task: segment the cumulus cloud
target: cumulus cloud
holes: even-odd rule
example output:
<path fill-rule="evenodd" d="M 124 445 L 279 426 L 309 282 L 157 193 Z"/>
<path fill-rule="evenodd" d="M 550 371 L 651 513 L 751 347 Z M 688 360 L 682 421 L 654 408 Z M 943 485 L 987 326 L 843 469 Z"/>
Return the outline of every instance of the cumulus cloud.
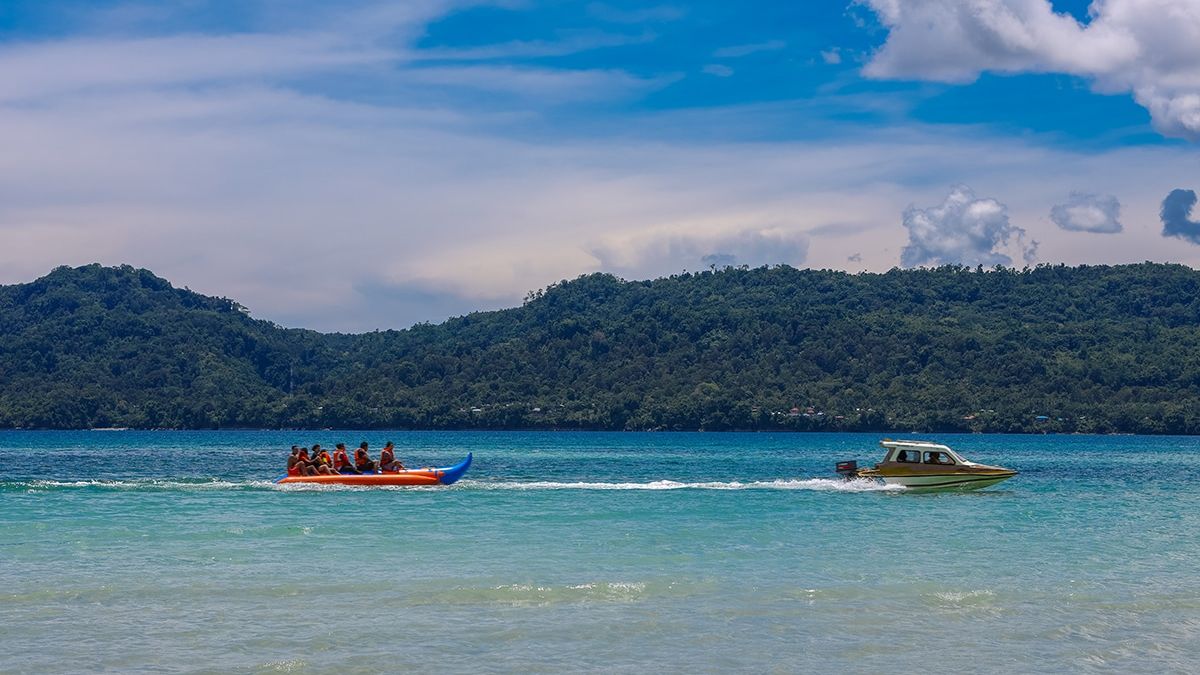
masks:
<path fill-rule="evenodd" d="M 879 78 L 914 78 L 956 83 L 972 82 L 983 71 L 1061 73 L 1089 79 L 1100 93 L 1131 92 L 1136 101 L 1151 113 L 1154 125 L 1164 135 L 1200 140 L 1200 4 L 1192 0 L 1094 0 L 1089 9 L 1090 20 L 1083 24 L 1068 14 L 1055 12 L 1050 0 L 859 0 L 872 8 L 889 33 L 886 41 L 865 68 L 866 75 Z"/>
<path fill-rule="evenodd" d="M 1175 189 L 1166 197 L 1162 203 L 1160 214 L 1163 225 L 1163 237 L 1176 237 L 1200 245 L 1200 223 L 1191 219 L 1192 210 L 1197 201 L 1197 195 L 1193 190 Z"/>
<path fill-rule="evenodd" d="M 924 209 L 909 207 L 903 214 L 903 225 L 908 230 L 909 242 L 902 250 L 901 262 L 904 267 L 911 267 L 926 264 L 1007 265 L 1012 263 L 1012 258 L 1000 249 L 1013 246 L 1027 263 L 1035 260 L 1037 241 L 1026 244 L 1024 230 L 1011 224 L 1006 206 L 994 199 L 977 197 L 971 188 L 960 185 L 953 188 L 950 194 L 941 205 Z"/>
<path fill-rule="evenodd" d="M 1098 233 L 1117 233 L 1122 231 L 1122 225 L 1119 220 L 1121 206 L 1116 197 L 1109 195 L 1097 195 L 1088 193 L 1072 192 L 1066 202 L 1052 207 L 1050 216 L 1052 221 L 1063 230 Z"/>
<path fill-rule="evenodd" d="M 836 65 L 842 63 L 842 58 L 840 49 L 835 47 L 828 50 L 824 50 L 820 52 L 821 57 L 825 64 L 830 65 Z"/>

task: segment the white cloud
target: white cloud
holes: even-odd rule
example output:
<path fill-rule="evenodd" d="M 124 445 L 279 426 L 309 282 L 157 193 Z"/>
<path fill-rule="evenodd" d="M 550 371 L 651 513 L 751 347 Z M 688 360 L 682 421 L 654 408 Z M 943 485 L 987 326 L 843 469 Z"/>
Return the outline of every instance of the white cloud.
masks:
<path fill-rule="evenodd" d="M 718 77 L 724 78 L 732 76 L 734 74 L 734 70 L 728 66 L 720 64 L 710 64 L 705 66 L 702 70 L 704 73 Z"/>
<path fill-rule="evenodd" d="M 749 44 L 736 45 L 717 49 L 712 55 L 717 58 L 738 58 L 761 52 L 777 51 L 785 48 L 787 43 L 781 40 L 776 39 L 767 41 Z"/>
<path fill-rule="evenodd" d="M 193 85 L 217 82 L 246 81 L 386 62 L 400 57 L 396 52 L 371 46 L 347 42 L 340 37 L 326 34 L 282 35 L 251 34 L 226 36 L 190 35 L 139 39 L 79 40 L 11 46 L 0 49 L 0 101 L 29 101 L 55 95 L 120 88 Z"/>
<path fill-rule="evenodd" d="M 428 48 L 412 54 L 414 58 L 425 60 L 466 61 L 508 58 L 537 58 L 570 55 L 597 49 L 647 43 L 654 39 L 654 33 L 647 32 L 631 35 L 617 33 L 581 32 L 568 33 L 555 40 L 516 41 L 475 47 L 443 48 Z"/>
<path fill-rule="evenodd" d="M 404 83 L 415 83 L 442 88 L 453 87 L 466 90 L 510 94 L 526 97 L 536 97 L 545 102 L 580 101 L 610 98 L 614 95 L 626 95 L 658 88 L 672 81 L 677 76 L 666 76 L 659 78 L 640 78 L 618 70 L 568 70 L 500 65 L 482 64 L 471 66 L 438 66 L 411 68 L 396 76 L 398 81 Z"/>
<path fill-rule="evenodd" d="M 889 32 L 887 40 L 864 69 L 868 76 L 883 78 L 915 78 L 957 83 L 971 82 L 983 71 L 1062 73 L 1089 79 L 1098 91 L 1106 93 L 1128 92 L 1151 113 L 1156 128 L 1165 135 L 1200 140 L 1200 4 L 1192 0 L 1095 0 L 1090 7 L 1090 19 L 1085 25 L 1066 14 L 1055 12 L 1049 0 L 859 0 L 872 8 Z"/>
<path fill-rule="evenodd" d="M 835 47 L 830 49 L 821 51 L 820 54 L 824 63 L 828 65 L 836 65 L 842 62 L 841 50 Z"/>
<path fill-rule="evenodd" d="M 1073 192 L 1065 203 L 1057 204 L 1051 209 L 1050 217 L 1053 222 L 1063 230 L 1111 234 L 1121 232 L 1123 228 L 1119 220 L 1121 206 L 1116 197 L 1109 195 L 1098 195 L 1087 193 Z"/>
<path fill-rule="evenodd" d="M 979 199 L 969 187 L 960 185 L 955 187 L 941 205 L 924 209 L 909 207 L 903 214 L 903 224 L 908 232 L 909 241 L 902 251 L 901 264 L 907 267 L 929 264 L 1007 265 L 1012 263 L 1012 258 L 1000 250 L 1012 244 L 1020 251 L 1026 262 L 1032 262 L 1036 254 L 1037 243 L 1024 244 L 1025 231 L 1010 223 L 1007 207 L 994 199 Z"/>

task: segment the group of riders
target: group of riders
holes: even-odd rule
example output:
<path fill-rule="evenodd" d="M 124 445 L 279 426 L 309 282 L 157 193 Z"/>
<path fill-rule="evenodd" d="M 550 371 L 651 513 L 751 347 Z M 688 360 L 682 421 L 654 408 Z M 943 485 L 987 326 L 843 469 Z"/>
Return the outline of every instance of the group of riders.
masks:
<path fill-rule="evenodd" d="M 388 441 L 382 451 L 378 462 L 371 460 L 368 443 L 364 441 L 354 452 L 354 458 L 352 462 L 343 443 L 338 443 L 332 453 L 324 449 L 318 444 L 309 449 L 293 445 L 287 464 L 287 472 L 288 476 L 342 475 L 396 472 L 405 470 L 404 465 L 395 458 L 394 444 Z"/>

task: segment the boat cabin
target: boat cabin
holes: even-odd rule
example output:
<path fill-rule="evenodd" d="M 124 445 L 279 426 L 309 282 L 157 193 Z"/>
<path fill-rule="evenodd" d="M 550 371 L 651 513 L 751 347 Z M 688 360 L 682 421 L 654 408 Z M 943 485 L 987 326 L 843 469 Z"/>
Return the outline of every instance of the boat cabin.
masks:
<path fill-rule="evenodd" d="M 972 463 L 964 459 L 947 446 L 933 443 L 916 441 L 895 441 L 885 440 L 880 443 L 887 450 L 882 463 L 888 464 L 893 463 L 898 464 L 917 465 L 921 464 L 946 466 L 967 465 Z"/>

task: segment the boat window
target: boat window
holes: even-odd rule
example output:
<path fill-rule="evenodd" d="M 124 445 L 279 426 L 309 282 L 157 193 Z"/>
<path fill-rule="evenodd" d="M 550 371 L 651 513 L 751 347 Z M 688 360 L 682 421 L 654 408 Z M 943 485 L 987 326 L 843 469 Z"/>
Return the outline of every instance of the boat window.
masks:
<path fill-rule="evenodd" d="M 933 451 L 925 453 L 925 463 L 930 464 L 951 465 L 955 464 L 954 460 L 948 455 L 942 452 Z"/>
<path fill-rule="evenodd" d="M 895 453 L 894 461 L 904 463 L 920 463 L 920 451 L 916 450 L 908 450 L 900 449 Z"/>

